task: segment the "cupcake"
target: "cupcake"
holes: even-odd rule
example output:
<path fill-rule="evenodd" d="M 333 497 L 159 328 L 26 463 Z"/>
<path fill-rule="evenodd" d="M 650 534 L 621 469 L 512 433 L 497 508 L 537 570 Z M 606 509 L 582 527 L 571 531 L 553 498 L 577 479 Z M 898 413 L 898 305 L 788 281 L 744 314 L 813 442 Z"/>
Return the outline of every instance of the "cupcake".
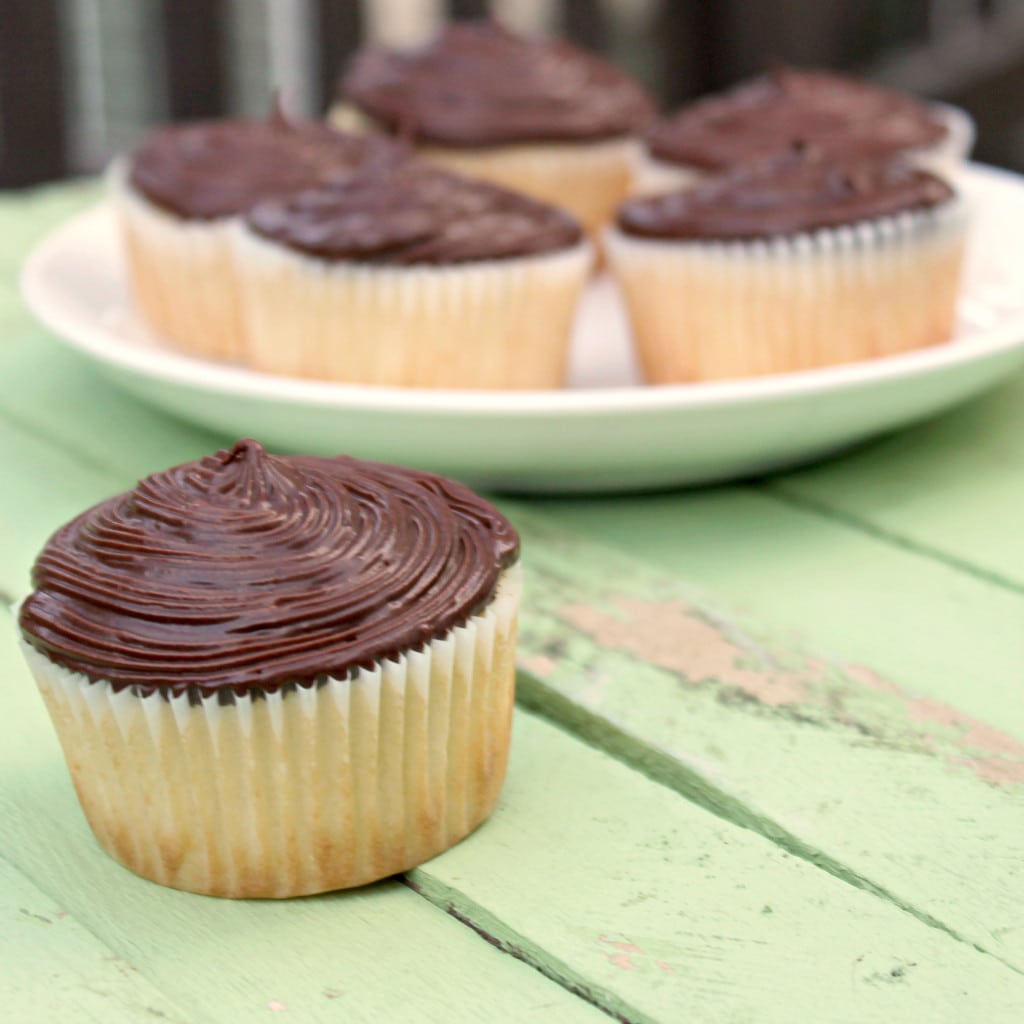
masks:
<path fill-rule="evenodd" d="M 204 122 L 160 127 L 149 133 L 126 159 L 115 164 L 111 173 L 112 192 L 126 244 L 127 263 L 137 307 L 148 324 L 168 341 L 188 351 L 213 358 L 238 359 L 243 350 L 241 319 L 229 238 L 238 218 L 260 201 L 351 175 L 358 166 L 376 166 L 400 159 L 403 149 L 385 140 L 361 136 L 347 136 L 319 124 L 291 122 L 278 113 L 263 122 Z"/>
<path fill-rule="evenodd" d="M 256 206 L 236 238 L 236 256 L 246 317 L 247 361 L 253 368 L 271 373 L 357 383 L 425 388 L 523 389 L 560 387 L 564 380 L 573 317 L 591 261 L 591 247 L 570 215 L 486 182 L 468 179 L 424 163 L 410 162 L 385 174 L 364 174 L 352 180 Z"/>
<path fill-rule="evenodd" d="M 423 48 L 408 50 L 369 49 L 358 54 L 341 84 L 339 102 L 331 116 L 346 127 L 359 124 L 412 139 L 423 155 L 461 172 L 487 179 L 571 211 L 590 232 L 607 222 L 629 187 L 637 150 L 636 135 L 646 127 L 654 113 L 653 104 L 641 86 L 608 61 L 582 51 L 563 40 L 531 40 L 515 35 L 492 21 L 453 23 Z"/>
<path fill-rule="evenodd" d="M 347 458 L 271 457 L 254 441 L 241 441 L 232 449 L 155 475 L 85 512 L 54 534 L 34 565 L 34 590 L 19 609 L 23 648 L 55 724 L 82 807 L 99 842 L 116 860 L 147 879 L 193 892 L 230 897 L 287 897 L 361 885 L 419 864 L 462 839 L 491 814 L 505 773 L 512 710 L 519 575 L 517 534 L 496 510 L 459 484 L 425 473 Z"/>
<path fill-rule="evenodd" d="M 967 156 L 974 138 L 973 123 L 965 112 L 827 72 L 778 67 L 765 75 L 689 105 L 648 131 L 633 190 L 639 194 L 651 194 L 691 185 L 709 174 L 718 174 L 787 149 L 795 143 L 805 143 L 845 159 L 886 159 L 899 156 L 939 172 L 952 170 Z"/>
<path fill-rule="evenodd" d="M 616 228 L 606 235 L 606 249 L 627 306 L 638 351 L 648 381 L 659 384 L 781 373 L 867 359 L 945 342 L 952 334 L 966 223 L 964 203 L 946 182 L 924 171 L 899 163 L 854 162 L 799 149 L 685 190 L 626 202 L 620 209 Z"/>

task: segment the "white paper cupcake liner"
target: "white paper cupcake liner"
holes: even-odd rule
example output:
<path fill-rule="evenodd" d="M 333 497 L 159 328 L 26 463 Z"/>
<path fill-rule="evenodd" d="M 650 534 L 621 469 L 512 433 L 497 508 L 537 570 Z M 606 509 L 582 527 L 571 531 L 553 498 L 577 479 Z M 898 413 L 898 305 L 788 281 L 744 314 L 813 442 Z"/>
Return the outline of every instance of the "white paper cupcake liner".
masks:
<path fill-rule="evenodd" d="M 947 126 L 947 135 L 942 141 L 932 146 L 904 154 L 903 158 L 933 173 L 953 178 L 971 152 L 975 137 L 975 125 L 969 114 L 961 109 L 947 104 L 935 103 L 930 105 L 933 111 Z M 656 195 L 694 187 L 706 179 L 710 173 L 693 166 L 656 159 L 643 147 L 639 147 L 635 156 L 631 192 L 633 196 Z"/>
<path fill-rule="evenodd" d="M 350 676 L 224 702 L 216 696 L 139 696 L 63 669 L 23 641 L 23 649 L 56 726 L 82 807 L 99 842 L 113 857 L 138 874 L 165 885 L 206 894 L 233 897 L 287 897 L 361 885 L 422 863 L 465 837 L 493 811 L 505 773 L 514 693 L 514 649 L 520 590 L 519 565 L 504 571 L 495 596 L 484 610 L 438 640 Z"/>
<path fill-rule="evenodd" d="M 442 266 L 389 266 L 317 259 L 261 238 L 242 227 L 234 238 L 245 312 L 247 365 L 264 372 L 353 383 L 429 388 L 520 389 L 560 387 L 564 381 L 572 323 L 593 255 L 589 242 L 552 254 Z"/>
<path fill-rule="evenodd" d="M 127 182 L 125 163 L 117 160 L 108 172 L 109 191 L 121 225 L 125 245 L 126 261 L 135 302 L 145 321 L 155 332 L 179 348 L 206 357 L 224 360 L 237 360 L 243 348 L 240 308 L 231 241 L 236 217 L 211 220 L 187 220 L 170 215 L 133 190 Z"/>
<path fill-rule="evenodd" d="M 740 377 L 793 371 L 867 359 L 945 342 L 952 334 L 968 211 L 959 197 L 936 211 L 914 213 L 779 239 L 723 242 L 653 240 L 631 237 L 614 228 L 606 234 L 606 251 L 626 302 L 637 348 L 648 382 L 657 384 Z"/>

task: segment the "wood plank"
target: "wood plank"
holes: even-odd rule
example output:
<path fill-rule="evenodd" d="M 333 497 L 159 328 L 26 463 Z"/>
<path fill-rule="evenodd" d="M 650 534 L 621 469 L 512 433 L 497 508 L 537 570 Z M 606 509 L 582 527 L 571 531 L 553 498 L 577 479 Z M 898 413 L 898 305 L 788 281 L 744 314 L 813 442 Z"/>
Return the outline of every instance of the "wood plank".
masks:
<path fill-rule="evenodd" d="M 487 17 L 489 12 L 489 5 L 488 0 L 448 0 L 447 7 L 448 18 L 459 20 L 478 19 Z"/>
<path fill-rule="evenodd" d="M 810 656 L 667 575 L 560 532 L 521 512 L 515 518 L 523 534 L 528 570 L 520 639 L 520 699 L 715 812 L 766 836 L 851 883 L 877 892 L 1024 970 L 1024 891 L 1007 879 L 1024 876 L 1024 743 L 1006 727 L 1016 695 L 1010 692 L 986 719 L 857 664 Z"/>
<path fill-rule="evenodd" d="M 79 210 L 90 204 L 100 194 L 94 182 L 83 184 L 78 183 L 37 189 L 13 195 L 0 193 L 0 302 L 0 355 L 13 340 L 13 328 L 17 325 L 29 325 L 31 321 L 19 298 L 18 281 L 21 265 L 32 245 L 48 231 Z M 0 374 L 0 383 L 5 379 Z"/>
<path fill-rule="evenodd" d="M 60 449 L 15 427 L 0 414 L 0 445 L 6 482 L 0 493 L 0 600 L 16 598 L 25 593 L 29 586 L 29 572 L 36 555 L 53 531 L 90 505 L 122 490 L 120 478 L 86 459 L 80 459 L 74 449 Z"/>
<path fill-rule="evenodd" d="M 312 8 L 317 25 L 315 41 L 319 48 L 318 109 L 325 112 L 334 100 L 339 80 L 350 59 L 363 42 L 363 16 L 361 4 L 334 0 L 313 0 Z"/>
<path fill-rule="evenodd" d="M 722 821 L 551 726 L 523 713 L 518 716 L 509 778 L 499 811 L 478 833 L 478 842 L 451 850 L 413 873 L 413 883 L 430 898 L 468 919 L 494 939 L 591 994 L 624 1020 L 723 1024 L 755 1021 L 761 1024 L 921 1021 L 938 1024 L 979 1020 L 1019 1022 L 1024 999 L 1024 977 L 982 953 L 791 856 L 755 834 Z"/>
<path fill-rule="evenodd" d="M 1019 527 L 1024 500 L 1024 374 L 1020 374 L 991 395 L 917 429 L 902 433 L 843 458 L 771 482 L 770 491 L 934 557 L 941 558 L 1015 589 L 1024 590 L 1024 535 Z"/>
<path fill-rule="evenodd" d="M 224 36 L 227 14 L 223 0 L 161 0 L 159 16 L 160 38 L 164 46 L 163 68 L 166 94 L 166 119 L 171 120 L 187 120 L 224 116 L 227 103 L 227 75 L 224 65 L 225 49 Z"/>
<path fill-rule="evenodd" d="M 0 188 L 10 188 L 61 177 L 68 172 L 64 130 L 63 61 L 57 0 L 9 0 L 4 4 L 0 37 Z"/>
<path fill-rule="evenodd" d="M 31 912 L 59 909 L 108 947 L 110 969 L 139 979 L 139 993 L 153 986 L 172 995 L 181 1020 L 221 1022 L 247 1021 L 285 1010 L 289 1021 L 421 1021 L 490 1020 L 497 1004 L 508 1020 L 595 1023 L 606 1019 L 599 1011 L 495 948 L 394 881 L 351 892 L 289 901 L 227 901 L 178 892 L 138 879 L 106 856 L 95 843 L 80 811 L 50 723 L 14 641 L 13 622 L 0 611 L 0 669 L 6 684 L 0 690 L 0 847 L 11 864 L 47 897 L 25 904 Z M 76 974 L 48 956 L 25 963 L 17 985 L 26 998 L 49 989 L 58 994 L 80 984 Z M 9 887 L 0 872 L 0 912 L 25 889 Z M 127 980 L 114 994 L 127 999 L 133 992 Z M 85 958 L 77 969 L 84 972 L 91 962 Z"/>
<path fill-rule="evenodd" d="M 71 354 L 41 330 L 24 334 L 22 345 L 0 346 L 0 382 L 10 381 L 12 386 L 0 392 L 0 416 L 15 428 L 78 454 L 81 460 L 102 466 L 130 485 L 140 476 L 207 453 L 238 439 L 231 435 L 221 435 L 186 424 L 149 406 L 114 385 L 89 363 Z"/>
<path fill-rule="evenodd" d="M 186 1016 L 173 1002 L 147 982 L 132 966 L 110 951 L 58 903 L 38 889 L 0 857 L 0 961 L 3 965 L 2 997 L 4 1021 L 8 1024 L 28 1024 L 40 1021 L 95 1022 L 99 1024 L 137 1024 L 138 1020 L 153 1019 L 198 1024 L 198 1019 Z"/>
<path fill-rule="evenodd" d="M 917 694 L 939 700 L 1024 740 L 1024 702 L 1017 700 L 1007 681 L 1019 679 L 1024 657 L 1021 596 L 936 561 L 807 510 L 795 508 L 747 488 L 722 488 L 699 492 L 571 501 L 550 499 L 535 506 L 547 522 L 567 533 L 579 532 L 617 548 L 649 567 L 702 588 L 707 602 L 722 604 L 738 620 L 757 623 L 784 647 L 789 642 L 844 663 L 864 666 Z"/>
<path fill-rule="evenodd" d="M 605 6 L 584 0 L 562 0 L 562 20 L 561 29 L 565 36 L 587 50 L 600 53 L 607 53 L 610 43 L 610 29 L 608 24 L 609 12 Z"/>

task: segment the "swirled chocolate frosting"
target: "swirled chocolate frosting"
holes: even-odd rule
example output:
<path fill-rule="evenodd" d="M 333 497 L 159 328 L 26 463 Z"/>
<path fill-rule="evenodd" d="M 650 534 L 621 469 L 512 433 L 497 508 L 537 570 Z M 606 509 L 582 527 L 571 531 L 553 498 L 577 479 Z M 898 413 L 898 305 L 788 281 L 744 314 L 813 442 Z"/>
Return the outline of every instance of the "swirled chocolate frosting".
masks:
<path fill-rule="evenodd" d="M 721 170 L 779 151 L 797 142 L 812 143 L 818 148 L 851 159 L 884 157 L 937 144 L 949 131 L 930 106 L 912 97 L 826 72 L 778 68 L 768 74 L 688 106 L 651 129 L 647 137 L 648 150 L 656 159 L 706 170 Z"/>
<path fill-rule="evenodd" d="M 247 227 L 258 235 L 295 250 L 326 260 L 347 260 L 381 264 L 456 264 L 470 261 L 504 259 L 551 252 L 577 245 L 583 235 L 579 225 L 569 214 L 528 197 L 479 180 L 466 178 L 422 163 L 410 162 L 385 175 L 362 174 L 351 181 L 301 193 L 280 201 L 261 204 L 246 217 Z"/>
<path fill-rule="evenodd" d="M 344 134 L 317 123 L 292 121 L 277 113 L 266 121 L 214 121 L 162 126 L 150 132 L 130 156 L 130 186 L 156 205 L 183 219 L 207 220 L 240 215 L 260 201 L 337 180 L 345 180 L 362 167 L 386 167 L 403 159 L 407 149 L 381 136 Z"/>
<path fill-rule="evenodd" d="M 139 693 L 220 693 L 222 698 L 336 677 L 419 647 L 462 623 L 492 600 L 501 571 L 518 557 L 518 538 L 506 518 L 463 486 L 430 474 L 350 458 L 273 457 L 249 439 L 224 452 L 153 475 L 129 492 L 100 503 L 63 527 L 49 541 L 33 567 L 34 591 L 21 607 L 20 625 L 27 642 L 61 666 Z"/>
<path fill-rule="evenodd" d="M 607 60 L 585 52 L 563 40 L 534 40 L 520 37 L 489 21 L 453 23 L 424 47 L 409 50 L 369 49 L 358 54 L 342 82 L 342 97 L 386 129 L 419 141 L 459 147 L 483 147 L 526 142 L 561 141 L 590 141 L 631 134 L 644 129 L 655 112 L 652 102 L 640 85 Z"/>
<path fill-rule="evenodd" d="M 619 207 L 618 226 L 628 235 L 663 239 L 744 240 L 782 236 L 869 221 L 906 212 L 930 209 L 952 200 L 954 193 L 948 184 L 932 175 L 897 162 L 845 161 L 818 152 L 799 149 L 711 179 L 692 189 L 628 202 Z"/>

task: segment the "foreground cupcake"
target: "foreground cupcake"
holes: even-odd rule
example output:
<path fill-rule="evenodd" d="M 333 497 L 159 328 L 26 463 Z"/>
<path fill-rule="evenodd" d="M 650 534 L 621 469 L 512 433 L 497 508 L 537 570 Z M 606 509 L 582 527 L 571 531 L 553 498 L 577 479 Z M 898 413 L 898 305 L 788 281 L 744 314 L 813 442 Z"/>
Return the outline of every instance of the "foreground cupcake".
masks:
<path fill-rule="evenodd" d="M 229 236 L 239 217 L 260 201 L 349 176 L 359 167 L 383 165 L 402 158 L 402 149 L 381 138 L 345 135 L 318 124 L 290 121 L 278 113 L 266 121 L 206 122 L 160 127 L 149 133 L 127 159 L 116 164 L 111 175 L 113 196 L 125 237 L 128 268 L 137 305 L 148 324 L 171 343 L 199 355 L 229 359 L 238 358 L 243 350 L 241 318 Z"/>
<path fill-rule="evenodd" d="M 259 371 L 357 383 L 411 387 L 499 389 L 554 388 L 563 385 L 573 317 L 591 261 L 591 248 L 571 216 L 522 195 L 421 163 L 408 163 L 388 174 L 371 174 L 254 208 L 237 239 L 237 257 L 246 313 L 247 363 Z"/>
<path fill-rule="evenodd" d="M 178 888 L 229 897 L 284 897 L 354 886 L 412 867 L 457 842 L 483 821 L 494 807 L 505 771 L 511 719 L 519 579 L 517 534 L 499 513 L 464 487 L 432 475 L 349 458 L 271 457 L 254 441 L 241 441 L 233 449 L 155 475 L 76 518 L 52 537 L 34 565 L 34 590 L 19 610 L 25 652 L 56 726 L 83 809 L 98 840 L 113 857 L 145 878 Z"/>
<path fill-rule="evenodd" d="M 368 49 L 357 56 L 341 85 L 340 105 L 333 114 L 344 125 L 352 125 L 352 112 L 361 124 L 413 139 L 423 154 L 458 171 L 481 177 L 568 209 L 591 231 L 606 223 L 628 189 L 636 153 L 636 137 L 653 117 L 654 106 L 642 87 L 613 64 L 561 40 L 530 40 L 488 21 L 451 24 L 424 47 L 411 50 Z"/>
<path fill-rule="evenodd" d="M 780 152 L 795 143 L 810 144 L 841 159 L 886 159 L 898 156 L 939 172 L 954 169 L 970 150 L 974 132 L 972 121 L 963 111 L 831 73 L 779 67 L 765 75 L 689 105 L 652 128 L 646 138 L 634 189 L 637 194 L 652 194 L 694 184 L 706 175 L 721 173 Z"/>
<path fill-rule="evenodd" d="M 628 202 L 620 209 L 617 227 L 606 235 L 607 252 L 625 298 L 641 362 L 650 383 L 672 383 L 785 372 L 861 360 L 945 342 L 952 334 L 966 223 L 964 205 L 947 182 L 906 165 L 846 162 L 818 153 L 798 150 L 687 190 Z"/>

